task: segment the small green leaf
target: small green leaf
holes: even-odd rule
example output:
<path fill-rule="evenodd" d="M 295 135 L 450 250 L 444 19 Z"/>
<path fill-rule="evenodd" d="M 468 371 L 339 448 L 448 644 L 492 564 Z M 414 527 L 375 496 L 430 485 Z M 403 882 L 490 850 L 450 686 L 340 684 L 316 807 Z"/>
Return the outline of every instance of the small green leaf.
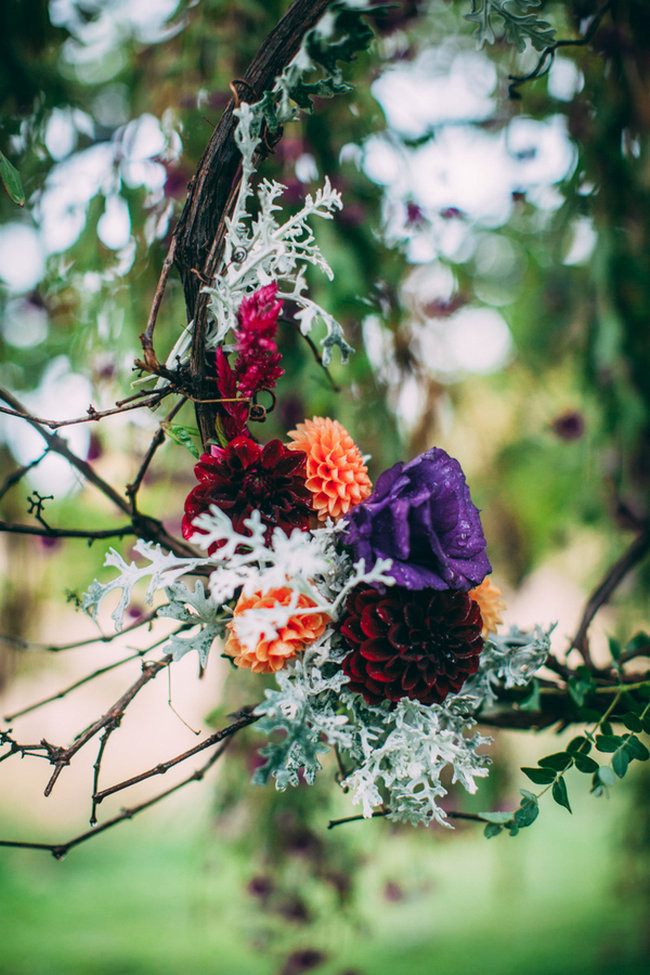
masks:
<path fill-rule="evenodd" d="M 596 737 L 596 748 L 601 752 L 609 753 L 610 752 L 616 752 L 622 743 L 622 739 L 618 736 L 609 734 L 604 735 L 600 735 Z"/>
<path fill-rule="evenodd" d="M 197 459 L 200 457 L 199 450 L 194 441 L 200 436 L 198 428 L 189 426 L 177 425 L 167 425 L 165 428 L 167 435 L 177 444 L 184 447 Z"/>
<path fill-rule="evenodd" d="M 514 825 L 520 828 L 528 827 L 535 821 L 539 813 L 539 807 L 537 802 L 532 802 L 527 800 L 523 800 L 520 808 L 515 812 L 514 819 Z"/>
<path fill-rule="evenodd" d="M 638 694 L 645 699 L 650 699 L 650 681 L 637 689 Z"/>
<path fill-rule="evenodd" d="M 614 754 L 612 758 L 612 767 L 615 773 L 619 778 L 623 778 L 627 770 L 629 763 L 629 759 L 625 750 L 621 749 Z"/>
<path fill-rule="evenodd" d="M 587 754 L 591 749 L 591 742 L 584 736 L 576 736 L 568 743 L 566 751 L 572 754 L 579 753 Z"/>
<path fill-rule="evenodd" d="M 552 796 L 556 803 L 567 809 L 570 813 L 572 812 L 569 801 L 566 785 L 563 778 L 559 778 L 553 783 L 552 790 Z"/>
<path fill-rule="evenodd" d="M 524 767 L 521 770 L 528 778 L 536 784 L 544 785 L 549 784 L 554 781 L 556 774 L 553 769 Z"/>
<path fill-rule="evenodd" d="M 603 721 L 600 726 L 600 733 L 604 735 L 609 735 L 610 737 L 613 733 L 612 724 L 608 721 Z"/>
<path fill-rule="evenodd" d="M 25 203 L 25 196 L 21 178 L 19 173 L 0 150 L 0 178 L 8 195 L 12 201 L 19 206 L 23 207 Z"/>
<path fill-rule="evenodd" d="M 491 838 L 497 835 L 502 832 L 502 826 L 495 823 L 487 823 L 487 824 L 484 830 L 484 836 L 487 838 Z"/>
<path fill-rule="evenodd" d="M 636 732 L 643 731 L 643 724 L 639 717 L 633 712 L 628 712 L 627 714 L 623 715 L 622 720 L 626 728 L 631 731 Z"/>
<path fill-rule="evenodd" d="M 579 718 L 586 723 L 596 722 L 600 720 L 602 713 L 593 707 L 579 707 L 578 714 Z"/>
<path fill-rule="evenodd" d="M 559 752 L 542 758 L 538 760 L 538 765 L 544 768 L 553 769 L 557 771 L 563 771 L 572 764 L 572 756 L 567 754 L 566 752 Z"/>
<path fill-rule="evenodd" d="M 488 823 L 496 824 L 500 824 L 502 825 L 511 821 L 513 817 L 513 813 L 510 811 L 494 811 L 490 812 L 481 812 L 476 815 Z"/>
<path fill-rule="evenodd" d="M 574 763 L 576 768 L 583 773 L 592 773 L 598 770 L 599 766 L 595 760 L 588 756 L 581 753 L 579 753 L 574 756 Z"/>
<path fill-rule="evenodd" d="M 613 660 L 618 661 L 621 653 L 621 647 L 619 641 L 612 637 L 608 637 L 608 641 L 610 654 Z"/>
<path fill-rule="evenodd" d="M 526 711 L 539 711 L 541 708 L 541 691 L 538 679 L 533 679 L 531 682 L 529 692 L 519 703 L 519 709 Z"/>
<path fill-rule="evenodd" d="M 637 653 L 646 650 L 650 647 L 650 634 L 642 631 L 632 637 L 625 647 L 626 653 Z"/>
<path fill-rule="evenodd" d="M 650 753 L 645 745 L 634 735 L 629 735 L 624 745 L 624 750 L 629 757 L 641 761 L 646 761 L 650 757 Z"/>

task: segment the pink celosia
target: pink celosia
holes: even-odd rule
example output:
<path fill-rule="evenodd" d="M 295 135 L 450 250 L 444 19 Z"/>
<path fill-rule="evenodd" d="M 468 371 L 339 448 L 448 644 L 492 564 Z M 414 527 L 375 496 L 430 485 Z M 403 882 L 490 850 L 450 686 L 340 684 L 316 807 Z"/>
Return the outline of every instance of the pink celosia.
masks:
<path fill-rule="evenodd" d="M 238 357 L 234 369 L 238 393 L 242 397 L 251 397 L 259 390 L 272 388 L 285 371 L 280 367 L 281 356 L 276 346 L 277 321 L 282 308 L 282 302 L 276 299 L 277 291 L 277 283 L 271 283 L 255 292 L 252 296 L 243 300 L 238 313 L 239 326 L 235 333 Z"/>

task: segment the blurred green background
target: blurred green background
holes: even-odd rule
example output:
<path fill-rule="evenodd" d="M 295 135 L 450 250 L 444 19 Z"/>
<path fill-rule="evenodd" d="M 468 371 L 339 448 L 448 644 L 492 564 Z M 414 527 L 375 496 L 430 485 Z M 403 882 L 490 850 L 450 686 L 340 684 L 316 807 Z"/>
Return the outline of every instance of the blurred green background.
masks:
<path fill-rule="evenodd" d="M 259 435 L 265 439 L 314 414 L 337 416 L 371 457 L 371 475 L 436 443 L 460 459 L 481 510 L 496 580 L 507 594 L 509 623 L 559 622 L 553 644 L 561 656 L 589 592 L 650 516 L 650 346 L 647 317 L 650 300 L 650 10 L 645 0 L 618 0 L 594 23 L 601 6 L 588 0 L 542 3 L 535 14 L 551 21 L 561 37 L 576 38 L 596 24 L 590 44 L 562 48 L 546 74 L 521 86 L 518 101 L 508 98 L 508 75 L 531 72 L 540 54 L 509 45 L 495 17 L 496 43 L 479 50 L 467 0 L 404 0 L 372 19 L 376 39 L 343 73 L 355 88 L 288 127 L 263 174 L 285 182 L 290 210 L 328 174 L 345 198 L 341 216 L 314 229 L 336 276 L 332 284 L 312 275 L 311 291 L 342 323 L 357 352 L 348 366 L 333 363 L 336 394 L 293 329 L 280 336 L 287 374 L 278 387 L 278 408 Z M 248 785 L 257 742 L 251 732 L 217 776 L 56 861 L 36 851 L 0 850 L 0 972 L 4 975 L 206 972 L 348 975 L 443 973 L 626 973 L 646 970 L 650 783 L 644 768 L 597 801 L 576 784 L 573 816 L 548 802 L 533 830 L 488 841 L 475 829 L 398 831 L 379 821 L 325 830 L 329 818 L 352 812 L 329 787 L 335 771 L 327 766 L 320 787 L 283 796 Z M 20 172 L 27 199 L 22 211 L 0 192 L 0 378 L 39 415 L 71 416 L 131 394 L 132 364 L 167 245 L 193 171 L 236 79 L 288 4 L 275 0 L 130 0 L 7 0 L 0 6 L 0 150 Z M 101 575 L 105 546 L 0 536 L 4 641 L 0 642 L 0 714 L 10 713 L 118 656 L 117 646 L 57 656 L 20 651 L 21 641 L 62 642 L 95 633 L 66 600 Z M 0 837 L 57 840 L 85 828 L 90 766 L 51 814 L 38 779 L 14 758 L 0 768 Z M 48 459 L 0 499 L 4 520 L 31 524 L 27 493 L 54 494 L 45 511 L 51 525 L 109 527 L 116 523 L 109 505 Z M 130 416 L 68 430 L 69 442 L 119 489 L 133 477 L 159 418 Z M 495 771 L 466 809 L 511 808 L 525 784 L 517 767 L 556 747 L 554 737 L 498 735 Z M 168 439 L 143 489 L 143 507 L 178 533 L 184 496 L 193 484 L 191 453 Z M 252 693 L 240 676 L 226 685 L 217 659 L 200 685 L 187 665 L 174 680 L 174 705 L 191 725 L 242 703 Z M 598 660 L 610 635 L 625 641 L 647 622 L 648 565 L 640 565 L 596 622 L 593 650 Z M 115 769 L 158 737 L 166 759 L 183 729 L 168 709 L 165 688 L 146 705 L 144 722 L 123 728 Z M 45 710 L 47 735 L 63 741 L 118 695 L 130 677 L 121 671 L 99 690 Z M 3 417 L 0 456 L 7 473 L 38 458 L 42 445 L 15 419 Z M 157 330 L 157 350 L 164 359 L 185 321 L 181 284 L 171 279 Z M 194 423 L 189 406 L 178 420 Z"/>

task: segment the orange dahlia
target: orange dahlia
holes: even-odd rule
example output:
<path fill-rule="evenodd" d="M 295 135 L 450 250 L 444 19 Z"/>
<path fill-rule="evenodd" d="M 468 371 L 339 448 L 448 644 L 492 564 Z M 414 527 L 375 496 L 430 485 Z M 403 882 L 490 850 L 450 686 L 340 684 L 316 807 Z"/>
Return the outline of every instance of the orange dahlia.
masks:
<path fill-rule="evenodd" d="M 224 647 L 224 653 L 232 658 L 237 667 L 251 670 L 256 673 L 273 673 L 285 667 L 286 663 L 294 657 L 323 633 L 329 621 L 326 613 L 295 614 L 279 629 L 276 637 L 270 640 L 260 639 L 255 648 L 251 650 L 238 640 L 232 623 L 226 625 L 230 632 Z M 234 618 L 251 609 L 265 609 L 289 605 L 293 592 L 289 587 L 272 589 L 265 593 L 257 592 L 250 596 L 240 596 L 234 611 Z M 297 609 L 308 609 L 317 605 L 305 594 L 299 594 L 297 604 Z"/>
<path fill-rule="evenodd" d="M 373 489 L 360 452 L 349 434 L 338 421 L 319 417 L 299 423 L 289 435 L 293 442 L 288 445 L 291 449 L 303 451 L 307 454 L 307 470 L 306 485 L 312 495 L 312 504 L 320 520 L 324 521 L 329 517 L 336 521 L 351 508 L 367 498 Z"/>
<path fill-rule="evenodd" d="M 492 583 L 487 576 L 479 586 L 471 590 L 468 595 L 479 606 L 483 623 L 482 635 L 485 639 L 490 632 L 496 633 L 497 626 L 503 622 L 501 614 L 505 607 L 501 590 Z"/>

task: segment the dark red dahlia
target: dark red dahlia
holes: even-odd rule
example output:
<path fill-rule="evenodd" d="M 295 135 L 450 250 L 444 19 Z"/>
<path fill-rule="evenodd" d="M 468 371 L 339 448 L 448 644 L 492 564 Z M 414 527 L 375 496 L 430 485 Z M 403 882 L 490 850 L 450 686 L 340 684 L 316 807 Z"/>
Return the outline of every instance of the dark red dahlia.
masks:
<path fill-rule="evenodd" d="M 352 652 L 343 660 L 342 667 L 350 679 L 349 688 L 362 694 L 368 703 L 377 704 L 387 699 L 394 702 L 406 697 L 428 704 L 441 703 L 450 692 L 458 692 L 469 676 L 476 672 L 483 643 L 481 635 L 482 621 L 478 605 L 463 591 L 426 589 L 412 590 L 397 586 L 383 591 L 363 586 L 351 593 L 346 605 L 347 614 L 340 631 Z"/>
<path fill-rule="evenodd" d="M 305 484 L 306 454 L 286 448 L 279 440 L 272 440 L 263 447 L 244 435 L 235 438 L 226 448 L 212 447 L 212 453 L 202 455 L 194 470 L 199 482 L 186 499 L 182 524 L 182 536 L 189 539 L 197 530 L 192 523 L 195 518 L 214 504 L 228 515 L 237 531 L 245 531 L 244 520 L 255 510 L 259 510 L 263 521 L 268 526 L 267 543 L 276 525 L 288 532 L 296 528 L 306 531 L 311 510 L 311 495 Z M 210 555 L 219 545 L 215 543 L 209 550 Z"/>

